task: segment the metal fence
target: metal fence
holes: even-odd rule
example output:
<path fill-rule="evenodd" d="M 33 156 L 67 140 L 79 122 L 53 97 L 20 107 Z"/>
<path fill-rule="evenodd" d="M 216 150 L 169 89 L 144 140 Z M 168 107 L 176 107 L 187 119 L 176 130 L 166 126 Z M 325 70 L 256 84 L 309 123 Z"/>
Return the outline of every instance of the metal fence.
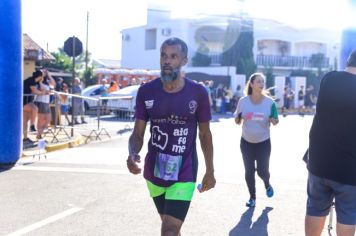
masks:
<path fill-rule="evenodd" d="M 117 134 L 121 134 L 132 129 L 134 118 L 134 99 L 132 96 L 116 97 L 89 97 L 60 92 L 53 92 L 51 95 L 50 104 L 51 122 L 44 135 L 48 137 L 51 143 L 59 142 L 73 138 L 77 133 L 84 137 L 85 142 L 88 142 L 92 140 L 100 140 L 104 137 L 110 137 Z M 30 94 L 25 94 L 24 97 L 35 96 Z"/>

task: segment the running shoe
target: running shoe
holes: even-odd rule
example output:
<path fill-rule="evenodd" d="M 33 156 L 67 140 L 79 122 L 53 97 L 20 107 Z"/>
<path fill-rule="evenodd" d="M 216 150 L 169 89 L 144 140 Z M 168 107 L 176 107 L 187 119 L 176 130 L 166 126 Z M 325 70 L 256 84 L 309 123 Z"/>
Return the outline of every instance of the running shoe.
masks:
<path fill-rule="evenodd" d="M 32 132 L 36 132 L 38 130 L 36 130 L 34 125 L 31 125 L 30 128 L 31 133 Z"/>
<path fill-rule="evenodd" d="M 269 186 L 266 190 L 266 195 L 270 198 L 274 195 L 274 191 L 272 186 Z"/>
<path fill-rule="evenodd" d="M 32 139 L 26 138 L 24 140 L 23 138 L 23 143 L 26 144 L 32 144 L 35 142 L 31 140 Z"/>
<path fill-rule="evenodd" d="M 251 198 L 250 198 L 248 202 L 246 204 L 247 207 L 255 207 L 256 203 L 256 200 Z"/>

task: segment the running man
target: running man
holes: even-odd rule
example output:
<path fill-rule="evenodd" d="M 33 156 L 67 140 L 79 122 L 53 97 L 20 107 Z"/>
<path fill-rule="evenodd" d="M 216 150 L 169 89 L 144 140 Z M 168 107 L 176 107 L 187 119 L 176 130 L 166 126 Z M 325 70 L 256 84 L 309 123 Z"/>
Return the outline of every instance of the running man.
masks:
<path fill-rule="evenodd" d="M 181 67 L 187 64 L 188 60 L 187 56 L 188 50 L 186 43 L 178 38 L 170 38 L 162 43 L 160 53 L 161 78 L 156 79 L 141 86 L 138 92 L 136 101 L 135 126 L 129 140 L 129 156 L 127 160 L 127 166 L 130 172 L 137 175 L 142 172 L 137 164 L 140 160 L 139 153 L 143 145 L 146 126 L 148 121 L 150 122 L 150 139 L 148 143 L 148 152 L 145 159 L 144 170 L 144 177 L 147 182 L 148 189 L 162 221 L 161 235 L 180 235 L 180 230 L 188 211 L 195 187 L 197 179 L 198 160 L 196 147 L 197 127 L 199 128 L 199 138 L 205 160 L 206 172 L 202 181 L 203 191 L 209 190 L 215 186 L 213 159 L 213 146 L 210 128 L 211 113 L 208 95 L 204 87 L 184 77 L 181 72 Z"/>

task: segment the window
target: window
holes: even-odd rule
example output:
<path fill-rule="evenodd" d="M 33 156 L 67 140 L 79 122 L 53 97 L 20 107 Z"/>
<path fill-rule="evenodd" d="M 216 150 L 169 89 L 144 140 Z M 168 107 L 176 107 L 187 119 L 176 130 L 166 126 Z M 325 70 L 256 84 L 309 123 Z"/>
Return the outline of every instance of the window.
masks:
<path fill-rule="evenodd" d="M 148 29 L 147 31 L 146 29 L 145 36 L 145 49 L 148 50 L 152 50 L 156 49 L 157 33 L 157 29 Z"/>

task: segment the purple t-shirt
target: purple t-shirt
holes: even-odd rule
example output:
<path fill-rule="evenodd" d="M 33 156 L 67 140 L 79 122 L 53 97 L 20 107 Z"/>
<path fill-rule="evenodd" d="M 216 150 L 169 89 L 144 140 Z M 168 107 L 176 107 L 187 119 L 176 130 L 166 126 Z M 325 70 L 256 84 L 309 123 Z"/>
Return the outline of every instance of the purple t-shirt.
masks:
<path fill-rule="evenodd" d="M 186 78 L 184 87 L 179 91 L 175 93 L 169 93 L 164 90 L 160 77 L 140 87 L 137 96 L 135 118 L 150 122 L 150 130 L 151 136 L 148 145 L 148 152 L 145 159 L 144 172 L 144 177 L 156 185 L 166 187 L 178 182 L 196 182 L 198 163 L 196 147 L 196 140 L 198 123 L 210 122 L 211 118 L 210 106 L 207 92 L 204 87 Z"/>

